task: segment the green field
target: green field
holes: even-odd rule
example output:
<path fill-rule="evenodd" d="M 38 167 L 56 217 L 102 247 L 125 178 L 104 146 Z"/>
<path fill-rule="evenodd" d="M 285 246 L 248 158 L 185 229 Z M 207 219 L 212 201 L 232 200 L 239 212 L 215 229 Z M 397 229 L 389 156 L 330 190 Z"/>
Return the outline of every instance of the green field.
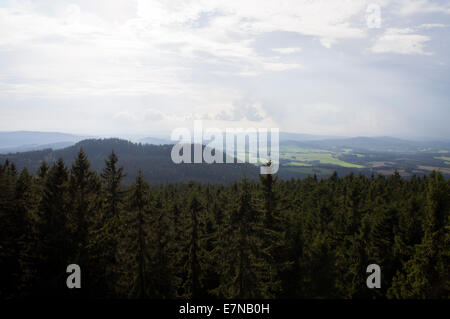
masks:
<path fill-rule="evenodd" d="M 439 170 L 445 174 L 449 174 L 450 156 L 443 151 L 436 150 L 435 153 L 430 153 L 428 157 L 419 152 L 415 153 L 366 152 L 349 148 L 329 149 L 300 146 L 292 144 L 280 145 L 280 161 L 284 171 L 299 176 L 310 176 L 314 174 L 321 177 L 328 176 L 335 171 L 341 174 L 345 174 L 351 170 L 354 169 L 367 174 L 375 172 L 385 175 L 389 175 L 397 171 L 403 176 L 410 176 L 414 174 L 426 174 L 433 169 Z M 262 160 L 256 162 L 258 154 L 251 154 L 246 156 L 242 151 L 238 153 L 238 159 L 248 162 L 250 158 L 258 165 L 262 164 L 266 161 Z M 382 165 L 374 165 L 380 163 Z"/>
<path fill-rule="evenodd" d="M 289 162 L 286 164 L 284 165 L 291 166 L 297 166 L 306 167 L 310 167 L 313 165 L 311 164 L 302 162 L 298 162 L 292 161 L 294 162 Z"/>
<path fill-rule="evenodd" d="M 311 149 L 296 147 L 280 147 L 280 158 L 285 160 L 289 160 L 289 163 L 286 165 L 295 166 L 311 166 L 315 163 L 334 165 L 349 168 L 364 168 L 364 166 L 343 161 L 338 158 L 338 154 L 327 150 Z M 345 153 L 350 153 L 351 151 L 349 148 Z"/>

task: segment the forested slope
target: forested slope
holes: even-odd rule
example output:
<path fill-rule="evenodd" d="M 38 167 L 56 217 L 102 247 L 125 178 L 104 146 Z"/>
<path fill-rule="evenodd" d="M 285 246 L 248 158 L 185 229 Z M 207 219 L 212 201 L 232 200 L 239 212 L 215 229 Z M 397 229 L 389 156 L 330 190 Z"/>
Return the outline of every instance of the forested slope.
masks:
<path fill-rule="evenodd" d="M 58 150 L 46 150 L 0 155 L 0 164 L 8 160 L 14 163 L 19 170 L 26 168 L 33 174 L 37 172 L 42 162 L 55 163 L 60 157 L 67 163 L 71 163 L 76 157 L 81 148 L 89 157 L 92 169 L 100 172 L 104 165 L 104 161 L 113 150 L 120 159 L 119 164 L 124 166 L 124 182 L 128 184 L 133 182 L 136 177 L 137 170 L 141 168 L 144 178 L 154 183 L 179 182 L 193 181 L 208 183 L 228 183 L 239 180 L 244 174 L 250 179 L 257 179 L 259 170 L 256 166 L 246 163 L 226 164 L 174 164 L 171 158 L 171 152 L 173 145 L 160 145 L 138 144 L 119 139 L 88 139 L 67 148 Z"/>

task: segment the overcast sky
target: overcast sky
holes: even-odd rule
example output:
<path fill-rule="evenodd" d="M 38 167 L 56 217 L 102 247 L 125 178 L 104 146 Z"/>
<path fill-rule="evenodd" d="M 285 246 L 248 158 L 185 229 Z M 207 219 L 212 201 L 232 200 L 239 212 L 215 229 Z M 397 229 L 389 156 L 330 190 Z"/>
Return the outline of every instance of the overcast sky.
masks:
<path fill-rule="evenodd" d="M 55 0 L 21 1 L 0 0 L 0 130 L 26 130 L 57 131 L 82 134 L 153 134 L 157 132 L 170 132 L 174 127 L 189 126 L 194 119 L 203 119 L 206 127 L 278 127 L 282 131 L 316 134 L 353 136 L 450 137 L 450 1 L 410 0 L 327 0 L 292 0 L 288 1 L 234 0 L 171 1 L 141 0 L 90 0 L 68 1 Z M 376 19 L 379 7 L 381 20 Z"/>

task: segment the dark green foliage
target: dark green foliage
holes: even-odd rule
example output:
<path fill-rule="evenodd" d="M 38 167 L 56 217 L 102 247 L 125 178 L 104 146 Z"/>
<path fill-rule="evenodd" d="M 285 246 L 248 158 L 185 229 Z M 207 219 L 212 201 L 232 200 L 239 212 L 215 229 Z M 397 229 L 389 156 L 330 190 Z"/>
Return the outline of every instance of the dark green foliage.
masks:
<path fill-rule="evenodd" d="M 95 273 L 90 271 L 91 267 L 96 268 L 92 264 L 90 248 L 92 243 L 91 228 L 96 217 L 96 213 L 100 211 L 101 205 L 101 186 L 100 181 L 95 172 L 90 169 L 90 164 L 84 151 L 81 148 L 72 166 L 70 173 L 69 191 L 70 197 L 69 218 L 71 235 L 70 258 L 71 263 L 78 264 L 81 268 L 86 270 L 82 275 L 87 279 L 82 292 L 88 295 L 91 288 L 89 283 L 95 280 Z"/>
<path fill-rule="evenodd" d="M 8 161 L 2 166 L 0 165 L 0 245 L 0 263 L 2 270 L 0 277 L 0 297 L 5 298 L 16 296 L 19 279 L 16 271 L 20 266 L 19 261 L 19 257 L 21 253 L 20 246 L 18 242 L 23 234 L 24 214 L 19 207 L 19 198 L 16 203 L 17 173 Z"/>
<path fill-rule="evenodd" d="M 197 192 L 198 184 L 190 183 L 188 187 L 189 196 L 186 203 L 186 208 L 184 212 L 184 221 L 182 231 L 184 235 L 183 240 L 184 244 L 182 252 L 183 266 L 183 274 L 185 278 L 183 286 L 183 297 L 194 298 L 205 297 L 205 292 L 203 288 L 203 266 L 205 258 L 204 243 L 203 239 L 205 222 L 205 213 L 204 204 L 199 201 L 199 196 Z"/>
<path fill-rule="evenodd" d="M 270 266 L 263 257 L 264 243 L 263 233 L 265 229 L 261 212 L 257 211 L 255 203 L 253 198 L 251 186 L 245 178 L 240 185 L 237 196 L 237 201 L 231 205 L 229 213 L 227 228 L 222 245 L 226 247 L 223 249 L 222 272 L 221 285 L 219 286 L 220 296 L 228 298 L 244 299 L 269 297 L 268 290 L 270 283 Z"/>
<path fill-rule="evenodd" d="M 389 297 L 404 298 L 436 298 L 444 296 L 449 297 L 450 283 L 450 272 L 449 268 L 450 258 L 449 221 L 450 215 L 450 189 L 447 181 L 443 179 L 441 174 L 433 172 L 430 176 L 428 182 L 427 199 L 425 209 L 425 217 L 423 221 L 423 227 L 424 235 L 420 244 L 415 245 L 412 258 L 405 262 L 403 271 L 398 273 L 392 288 L 389 292 Z"/>
<path fill-rule="evenodd" d="M 50 165 L 62 157 L 66 163 L 71 163 L 76 156 L 81 147 L 88 156 L 91 163 L 91 168 L 100 174 L 104 167 L 104 159 L 108 157 L 113 149 L 120 160 L 119 164 L 124 165 L 124 184 L 132 184 L 135 180 L 137 171 L 141 168 L 144 178 L 152 183 L 173 183 L 195 181 L 205 183 L 228 183 L 240 180 L 241 176 L 245 174 L 253 180 L 257 180 L 259 168 L 251 164 L 245 163 L 222 165 L 217 163 L 201 165 L 192 165 L 187 163 L 175 164 L 170 159 L 173 145 L 159 145 L 137 144 L 124 140 L 112 138 L 98 140 L 92 139 L 82 141 L 73 146 L 64 149 L 54 150 L 50 149 L 5 155 L 0 154 L 0 162 L 8 159 L 16 164 L 19 169 L 27 167 L 31 173 L 37 173 L 43 161 L 47 161 Z"/>
<path fill-rule="evenodd" d="M 314 176 L 300 180 L 278 180 L 273 175 L 261 176 L 259 182 L 247 179 L 227 185 L 206 185 L 193 182 L 151 185 L 139 170 L 133 185 L 123 185 L 125 174 L 114 151 L 108 158 L 100 175 L 92 168 L 84 151 L 80 150 L 73 155 L 74 162 L 69 171 L 61 159 L 50 166 L 43 162 L 34 178 L 26 169 L 19 172 L 9 160 L 0 165 L 0 299 L 52 296 L 67 298 L 373 298 L 449 298 L 450 218 L 450 183 L 439 173 L 404 180 L 397 173 L 390 177 L 355 175 L 351 174 L 341 178 L 334 174 L 325 181 Z M 66 286 L 66 266 L 73 263 L 80 264 L 82 271 L 82 290 L 68 290 Z M 382 274 L 382 289 L 368 289 L 366 267 L 373 263 L 381 265 Z"/>
<path fill-rule="evenodd" d="M 58 295 L 67 291 L 64 280 L 66 272 L 66 266 L 72 262 L 69 261 L 71 242 L 71 233 L 69 225 L 69 207 L 70 203 L 69 188 L 69 173 L 64 163 L 61 158 L 51 167 L 45 180 L 42 198 L 39 207 L 38 236 L 38 258 L 37 271 L 39 278 L 37 285 L 44 295 Z"/>
<path fill-rule="evenodd" d="M 123 171 L 123 167 L 117 167 L 118 159 L 113 150 L 105 162 L 105 167 L 101 175 L 103 194 L 103 203 L 100 218 L 98 222 L 93 244 L 96 258 L 98 258 L 97 263 L 101 266 L 102 272 L 100 278 L 97 277 L 103 287 L 107 290 L 107 294 L 113 296 L 117 293 L 116 289 L 118 278 L 118 272 L 116 268 L 118 268 L 118 243 L 122 241 L 126 235 L 123 227 L 127 225 L 123 221 L 123 212 L 124 208 L 125 192 L 122 187 Z"/>

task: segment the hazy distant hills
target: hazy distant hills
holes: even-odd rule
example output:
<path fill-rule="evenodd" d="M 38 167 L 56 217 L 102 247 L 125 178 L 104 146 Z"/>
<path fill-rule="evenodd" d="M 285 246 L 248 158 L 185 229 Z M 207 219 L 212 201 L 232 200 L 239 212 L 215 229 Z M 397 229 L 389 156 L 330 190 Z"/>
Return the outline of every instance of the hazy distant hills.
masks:
<path fill-rule="evenodd" d="M 62 142 L 47 144 L 41 144 L 23 145 L 15 147 L 12 147 L 0 148 L 0 154 L 16 153 L 21 152 L 35 151 L 38 150 L 51 149 L 55 150 L 60 149 L 74 145 L 77 141 L 65 141 L 67 142 Z"/>
<path fill-rule="evenodd" d="M 447 141 L 414 141 L 390 137 L 336 137 L 330 136 L 280 132 L 280 143 L 285 145 L 294 144 L 299 146 L 319 148 L 331 150 L 336 150 L 349 148 L 351 149 L 378 152 L 414 152 L 418 151 L 450 149 L 450 139 Z M 0 154 L 41 150 L 50 148 L 55 150 L 71 146 L 80 141 L 90 138 L 96 138 L 92 136 L 82 136 L 56 132 L 15 131 L 17 132 L 0 132 Z M 143 144 L 160 145 L 166 145 L 176 143 L 168 138 L 154 137 L 150 136 L 133 140 Z"/>
<path fill-rule="evenodd" d="M 51 149 L 56 150 L 65 148 L 73 145 L 80 141 L 92 138 L 99 138 L 94 136 L 81 136 L 63 133 L 53 132 L 21 131 L 15 131 L 13 132 L 0 132 L 0 154 L 34 151 L 38 150 Z M 169 139 L 150 137 L 143 137 L 145 138 L 133 139 L 137 142 L 144 144 L 160 145 L 171 144 L 175 143 Z"/>
<path fill-rule="evenodd" d="M 44 149 L 48 148 L 57 149 L 63 148 L 74 144 L 88 137 L 84 136 L 80 136 L 69 134 L 54 132 L 45 132 L 23 131 L 16 131 L 14 132 L 0 132 L 0 153 L 10 153 L 21 152 Z"/>
<path fill-rule="evenodd" d="M 133 181 L 138 169 L 142 169 L 145 177 L 152 183 L 176 182 L 193 180 L 208 183 L 227 183 L 241 179 L 244 175 L 252 179 L 258 177 L 259 168 L 250 164 L 223 165 L 219 164 L 174 164 L 170 157 L 173 141 L 163 138 L 147 137 L 136 139 L 140 143 L 135 143 L 119 139 L 85 139 L 81 136 L 60 133 L 28 132 L 0 132 L 0 155 L 0 163 L 9 158 L 20 169 L 26 167 L 34 173 L 42 161 L 53 162 L 61 156 L 67 165 L 71 164 L 81 146 L 88 155 L 93 169 L 100 171 L 104 165 L 104 161 L 114 149 L 127 173 L 126 182 Z M 450 173 L 450 141 L 413 141 L 390 137 L 355 137 L 351 138 L 322 136 L 280 132 L 280 164 L 279 177 L 285 179 L 307 177 L 315 174 L 320 177 L 327 177 L 335 171 L 341 176 L 349 173 L 378 174 L 389 175 L 397 171 L 403 176 L 422 175 L 434 170 L 439 170 L 448 177 Z"/>
<path fill-rule="evenodd" d="M 125 182 L 133 182 L 137 172 L 141 168 L 145 178 L 152 183 L 179 182 L 186 182 L 192 180 L 205 183 L 227 183 L 240 180 L 244 175 L 251 179 L 258 178 L 259 168 L 253 165 L 240 163 L 232 164 L 174 164 L 171 159 L 172 145 L 158 145 L 138 144 L 119 139 L 88 139 L 63 149 L 55 150 L 50 149 L 4 155 L 0 155 L 0 163 L 8 159 L 20 169 L 25 167 L 34 173 L 43 161 L 52 163 L 61 158 L 70 166 L 81 147 L 88 156 L 92 169 L 100 171 L 104 168 L 104 162 L 113 150 L 119 158 L 119 165 L 124 166 L 124 170 L 127 175 Z"/>
<path fill-rule="evenodd" d="M 328 136 L 324 135 L 320 135 L 302 134 L 298 133 L 280 132 L 279 134 L 280 142 L 287 142 L 298 141 L 302 142 L 315 141 L 328 139 L 332 140 L 333 139 L 340 139 L 345 137 Z"/>
<path fill-rule="evenodd" d="M 414 141 L 390 137 L 354 137 L 352 138 L 332 138 L 313 140 L 301 140 L 301 139 L 285 141 L 284 144 L 293 144 L 300 146 L 311 148 L 317 148 L 336 151 L 339 150 L 351 149 L 355 151 L 386 152 L 397 152 L 401 153 L 433 151 L 450 150 L 450 141 Z"/>
<path fill-rule="evenodd" d="M 139 142 L 143 144 L 162 145 L 175 144 L 176 142 L 177 141 L 172 141 L 169 139 L 158 138 L 152 137 L 147 137 L 139 140 Z"/>

